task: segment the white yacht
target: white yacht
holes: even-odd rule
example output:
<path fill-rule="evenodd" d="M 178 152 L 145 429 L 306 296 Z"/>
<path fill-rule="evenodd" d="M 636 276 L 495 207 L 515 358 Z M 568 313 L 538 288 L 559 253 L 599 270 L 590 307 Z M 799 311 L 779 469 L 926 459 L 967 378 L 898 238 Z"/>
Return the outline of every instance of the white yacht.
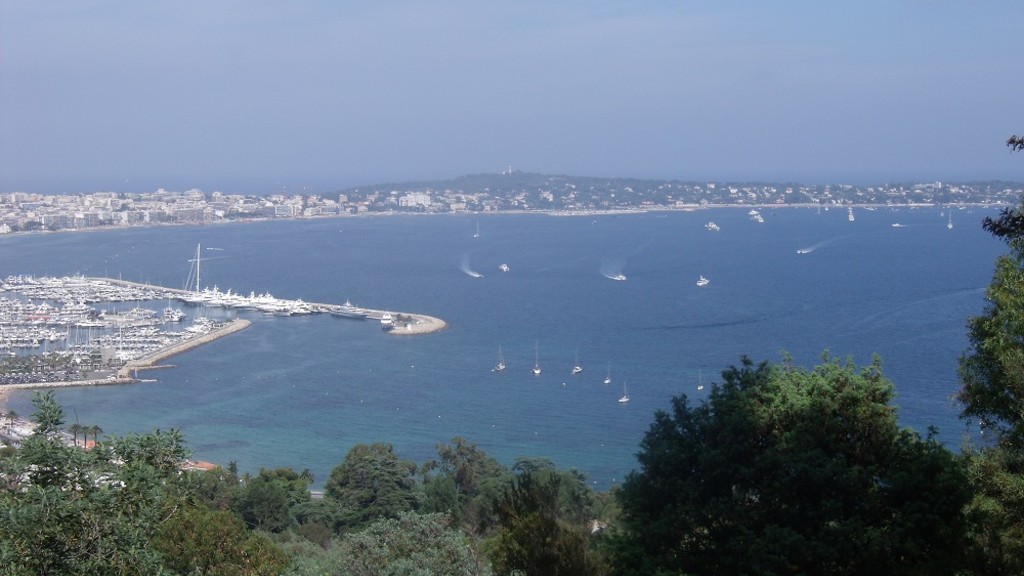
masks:
<path fill-rule="evenodd" d="M 715 223 L 716 222 L 710 221 L 705 225 L 706 230 L 713 231 L 720 231 L 720 226 Z"/>
<path fill-rule="evenodd" d="M 710 282 L 709 280 L 701 275 L 697 281 L 696 280 L 696 285 L 699 287 L 703 287 L 709 284 Z"/>
<path fill-rule="evenodd" d="M 503 263 L 499 266 L 499 270 L 503 272 L 508 272 L 510 269 L 508 265 L 509 264 Z"/>
<path fill-rule="evenodd" d="M 610 279 L 618 281 L 624 281 L 627 279 L 626 276 L 620 273 L 613 276 L 609 276 Z"/>
<path fill-rule="evenodd" d="M 579 359 L 579 355 L 578 351 L 577 351 L 575 364 L 571 370 L 571 375 L 576 375 L 582 372 L 584 370 L 580 364 Z"/>
<path fill-rule="evenodd" d="M 630 401 L 630 398 L 625 384 L 624 382 L 623 388 L 624 392 L 622 396 L 619 398 L 618 402 L 621 403 L 626 403 Z"/>
<path fill-rule="evenodd" d="M 497 372 L 502 371 L 506 369 L 506 365 L 502 353 L 500 345 L 499 350 L 498 360 L 495 366 L 492 370 Z"/>

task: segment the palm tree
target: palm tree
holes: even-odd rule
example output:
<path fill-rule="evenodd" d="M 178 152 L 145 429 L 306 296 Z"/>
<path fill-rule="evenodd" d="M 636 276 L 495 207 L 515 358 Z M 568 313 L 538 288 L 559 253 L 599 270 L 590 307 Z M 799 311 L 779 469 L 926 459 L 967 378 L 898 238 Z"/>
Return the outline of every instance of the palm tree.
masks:
<path fill-rule="evenodd" d="M 8 420 L 8 429 L 9 431 L 13 429 L 14 420 L 18 418 L 18 414 L 12 409 L 11 409 L 6 412 L 5 416 Z"/>
<path fill-rule="evenodd" d="M 77 436 L 79 433 L 83 433 L 83 437 L 87 432 L 87 427 L 80 424 L 76 422 L 68 426 L 68 431 L 73 434 L 73 444 L 77 447 Z"/>
<path fill-rule="evenodd" d="M 308 468 L 304 468 L 299 475 L 299 480 L 304 481 L 307 485 L 311 485 L 314 481 L 314 475 Z"/>
<path fill-rule="evenodd" d="M 88 427 L 88 433 L 93 433 L 93 439 L 95 445 L 98 441 L 98 434 L 103 433 L 103 429 L 97 425 L 93 425 Z"/>

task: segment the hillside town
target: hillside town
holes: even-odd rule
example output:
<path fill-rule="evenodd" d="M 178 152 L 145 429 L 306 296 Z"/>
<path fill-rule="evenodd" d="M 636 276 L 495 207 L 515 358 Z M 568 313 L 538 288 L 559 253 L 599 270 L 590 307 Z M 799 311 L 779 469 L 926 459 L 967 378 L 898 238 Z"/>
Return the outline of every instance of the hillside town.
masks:
<path fill-rule="evenodd" d="M 0 234 L 173 224 L 199 224 L 247 220 L 311 218 L 393 213 L 580 212 L 665 210 L 731 206 L 816 206 L 1006 205 L 1015 203 L 1024 191 L 1024 184 L 1003 182 L 959 183 L 934 182 L 869 186 L 696 182 L 540 175 L 510 170 L 501 173 L 465 176 L 445 181 L 396 183 L 351 188 L 325 194 L 285 194 L 253 195 L 200 190 L 139 192 L 104 192 L 52 195 L 27 192 L 0 193 Z"/>

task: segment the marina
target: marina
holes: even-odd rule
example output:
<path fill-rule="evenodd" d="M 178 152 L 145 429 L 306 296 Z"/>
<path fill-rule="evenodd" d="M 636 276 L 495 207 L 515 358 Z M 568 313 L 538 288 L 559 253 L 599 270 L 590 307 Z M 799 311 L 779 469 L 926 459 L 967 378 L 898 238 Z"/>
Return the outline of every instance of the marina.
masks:
<path fill-rule="evenodd" d="M 277 298 L 267 294 L 243 296 L 217 288 L 189 291 L 113 279 L 81 276 L 45 277 L 18 275 L 7 277 L 0 285 L 0 353 L 9 360 L 21 356 L 48 356 L 48 362 L 39 361 L 29 370 L 3 370 L 0 374 L 0 385 L 22 388 L 133 382 L 138 370 L 154 367 L 159 361 L 246 328 L 252 323 L 244 318 L 215 321 L 206 314 L 212 308 L 253 311 L 275 316 L 324 314 L 355 320 L 380 319 L 391 333 L 402 335 L 426 334 L 445 329 L 446 323 L 438 318 L 408 313 L 395 314 L 395 321 L 388 312 L 354 306 L 347 300 L 342 306 Z M 171 305 L 172 300 L 197 309 L 188 323 L 189 314 Z M 162 310 L 146 307 L 147 302 L 168 302 Z M 119 311 L 117 305 L 133 303 L 129 310 Z"/>

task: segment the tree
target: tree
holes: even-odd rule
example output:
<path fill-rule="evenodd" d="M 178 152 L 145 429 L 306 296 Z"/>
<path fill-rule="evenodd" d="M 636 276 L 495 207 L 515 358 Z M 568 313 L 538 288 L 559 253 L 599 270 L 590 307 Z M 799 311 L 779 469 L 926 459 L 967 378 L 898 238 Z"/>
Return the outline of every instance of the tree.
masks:
<path fill-rule="evenodd" d="M 18 418 L 18 414 L 15 410 L 11 409 L 5 413 L 5 417 L 7 418 L 8 422 L 8 428 L 10 431 L 13 427 L 14 421 Z"/>
<path fill-rule="evenodd" d="M 987 304 L 981 315 L 971 318 L 968 323 L 968 336 L 972 347 L 960 358 L 959 373 L 962 385 L 957 398 L 962 403 L 961 418 L 980 425 L 986 444 L 980 447 L 968 446 L 963 452 L 975 493 L 968 510 L 972 523 L 971 539 L 975 547 L 974 564 L 980 573 L 1024 573 L 1024 199 L 1020 204 L 1002 210 L 998 218 L 986 218 L 982 224 L 985 229 L 1008 244 L 1009 252 L 997 258 L 993 278 L 986 292 Z M 1024 138 L 1014 136 L 1006 144 L 1014 150 L 1024 150 Z"/>
<path fill-rule="evenodd" d="M 275 532 L 280 532 L 294 525 L 293 508 L 310 500 L 307 481 L 304 477 L 290 468 L 278 468 L 271 470 L 261 469 L 259 474 L 248 482 L 239 490 L 232 507 L 249 527 Z"/>
<path fill-rule="evenodd" d="M 417 509 L 418 501 L 414 491 L 416 467 L 414 463 L 398 458 L 391 444 L 375 443 L 371 445 L 360 444 L 353 447 L 346 456 L 343 462 L 333 469 L 325 486 L 325 496 L 339 503 L 342 509 L 342 525 L 337 528 L 358 529 L 380 518 L 392 518 L 403 512 Z"/>
<path fill-rule="evenodd" d="M 970 495 L 961 464 L 929 434 L 926 439 L 897 425 L 892 386 L 883 376 L 879 359 L 859 372 L 851 361 L 843 364 L 826 356 L 824 363 L 809 371 L 794 366 L 788 357 L 782 365 L 756 364 L 747 358 L 722 373 L 724 383 L 714 386 L 707 400 L 692 407 L 684 395 L 673 398 L 670 412 L 659 411 L 641 444 L 640 469 L 630 474 L 619 493 L 624 530 L 614 541 L 616 570 L 623 574 L 697 573 L 702 574 L 952 574 L 963 565 L 966 520 L 961 512 Z"/>
<path fill-rule="evenodd" d="M 79 433 L 84 433 L 84 426 L 76 422 L 68 426 L 68 431 L 72 433 L 73 437 L 73 444 L 77 447 L 77 437 Z"/>
<path fill-rule="evenodd" d="M 598 558 L 590 552 L 585 525 L 578 520 L 579 514 L 567 513 L 562 502 L 565 477 L 552 469 L 537 471 L 528 468 L 517 475 L 497 506 L 497 513 L 502 530 L 498 535 L 491 555 L 496 575 L 520 574 L 571 575 L 601 574 L 602 566 Z"/>
<path fill-rule="evenodd" d="M 187 506 L 160 526 L 155 538 L 155 546 L 162 555 L 166 566 L 178 574 L 215 574 L 229 576 L 268 576 L 281 574 L 288 563 L 287 556 L 264 535 L 247 531 L 241 521 L 228 512 L 212 511 L 202 507 Z"/>
<path fill-rule="evenodd" d="M 442 514 L 419 514 L 403 511 L 397 517 L 377 520 L 361 531 L 347 534 L 328 549 L 310 547 L 300 548 L 292 553 L 293 562 L 288 571 L 289 576 L 297 576 L 329 574 L 340 576 L 476 576 L 486 576 L 492 573 L 486 563 L 478 554 L 466 534 L 454 527 L 450 518 Z"/>
<path fill-rule="evenodd" d="M 460 521 L 473 533 L 482 534 L 495 524 L 494 505 L 512 479 L 512 474 L 508 469 L 475 445 L 461 437 L 454 437 L 450 444 L 437 444 L 438 460 L 427 461 L 422 468 L 424 475 L 425 511 L 448 512 L 455 520 Z M 435 471 L 439 472 L 435 477 L 429 474 Z"/>
<path fill-rule="evenodd" d="M 54 397 L 53 391 L 47 391 L 44 393 L 40 392 L 36 392 L 33 398 L 32 402 L 36 409 L 32 417 L 37 426 L 34 431 L 34 434 L 46 436 L 50 436 L 58 434 L 62 425 L 64 424 L 64 414 L 63 409 L 57 402 Z"/>
<path fill-rule="evenodd" d="M 103 433 L 103 429 L 97 425 L 88 426 L 87 432 L 93 434 L 93 440 L 94 446 L 98 441 L 98 434 Z M 83 443 L 87 445 L 87 438 L 84 438 L 85 442 Z"/>

